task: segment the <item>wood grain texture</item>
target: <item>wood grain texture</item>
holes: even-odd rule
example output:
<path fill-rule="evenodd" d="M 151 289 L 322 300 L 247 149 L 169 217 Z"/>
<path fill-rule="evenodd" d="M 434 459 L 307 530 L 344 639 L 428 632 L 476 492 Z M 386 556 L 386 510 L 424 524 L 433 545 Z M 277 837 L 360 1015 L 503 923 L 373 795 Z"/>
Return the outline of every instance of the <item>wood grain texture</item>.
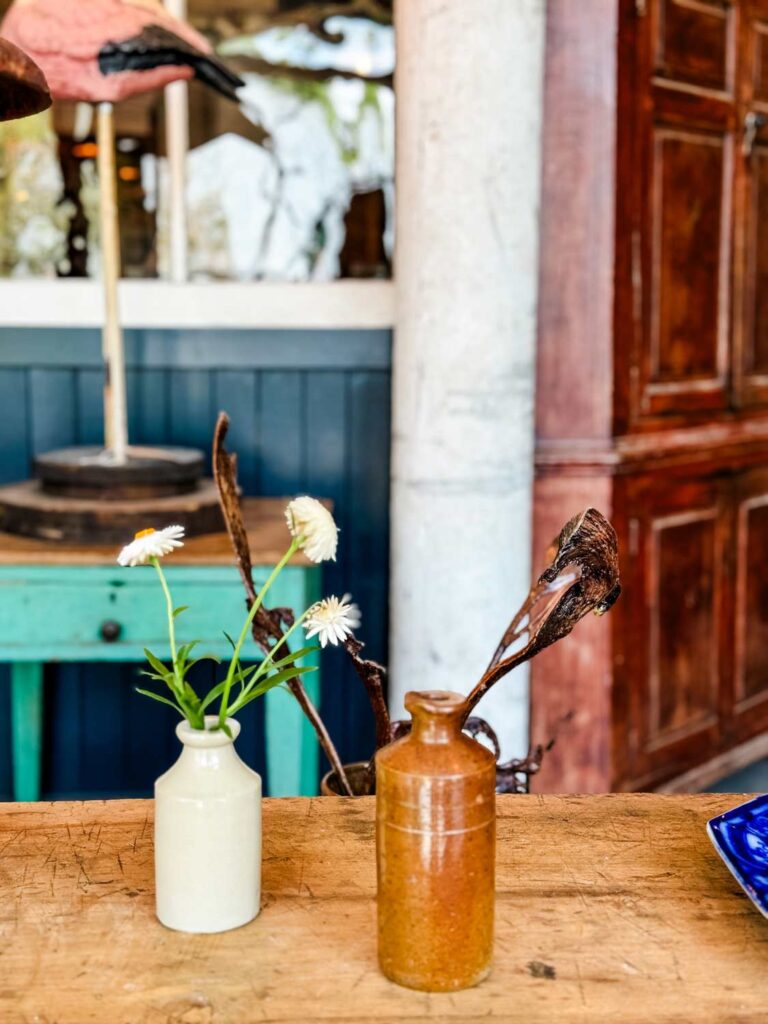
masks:
<path fill-rule="evenodd" d="M 615 153 L 617 126 L 616 61 L 617 3 L 600 0 L 549 0 L 547 8 L 541 212 L 537 358 L 537 437 L 542 438 L 575 437 L 587 439 L 604 438 L 611 434 L 612 399 L 614 251 L 616 170 Z M 552 400 L 567 393 L 568 401 Z"/>
<path fill-rule="evenodd" d="M 95 545 L 83 546 L 38 540 L 0 532 L 0 565 L 99 565 L 114 566 L 116 562 L 115 545 Z M 244 501 L 244 514 L 255 565 L 275 565 L 284 554 L 290 541 L 284 513 L 289 498 L 251 498 Z M 187 538 L 183 548 L 173 554 L 172 564 L 180 566 L 211 565 L 234 566 L 234 557 L 228 535 L 223 532 Z M 291 564 L 311 564 L 302 553 L 297 553 Z"/>
<path fill-rule="evenodd" d="M 704 832 L 705 821 L 734 803 L 733 796 L 668 797 L 637 795 L 604 797 L 504 797 L 499 800 L 497 872 L 497 928 L 495 966 L 490 978 L 476 989 L 444 996 L 405 991 L 386 981 L 376 966 L 374 800 L 319 799 L 264 802 L 264 906 L 259 919 L 243 929 L 217 936 L 187 936 L 163 929 L 154 918 L 152 867 L 152 803 L 143 802 L 3 806 L 0 812 L 0 885 L 4 894 L 0 931 L 0 1018 L 7 1024 L 43 1021 L 65 1024 L 250 1024 L 257 1021 L 303 1024 L 313 1021 L 392 1024 L 401 1020 L 465 1024 L 482 1020 L 606 1024 L 757 1024 L 765 1020 L 768 929 L 715 854 Z"/>
<path fill-rule="evenodd" d="M 613 634 L 622 618 L 624 595 L 609 613 L 601 618 L 589 616 L 564 640 L 546 649 L 531 661 L 530 691 L 531 697 L 531 742 L 546 744 L 557 735 L 556 745 L 544 757 L 540 774 L 532 778 L 532 790 L 540 792 L 605 792 L 611 788 L 614 768 L 614 746 L 611 734 L 612 710 L 612 668 Z M 535 480 L 534 572 L 543 569 L 542 555 L 561 526 L 576 509 L 593 504 L 618 526 L 611 505 L 611 480 L 606 477 L 568 477 L 548 476 Z M 625 540 L 619 528 L 620 562 Z"/>
<path fill-rule="evenodd" d="M 768 489 L 768 346 L 765 327 L 768 250 L 765 239 L 768 133 L 766 96 L 768 3 L 764 0 L 610 0 L 573 5 L 558 0 L 548 5 L 547 134 L 543 188 L 535 510 L 536 558 L 551 524 L 554 503 L 565 518 L 588 502 L 610 517 L 617 530 L 624 592 L 609 620 L 541 657 L 532 668 L 532 721 L 538 741 L 568 709 L 576 711 L 536 784 L 549 790 L 644 789 L 710 780 L 712 770 L 747 757 L 768 725 L 764 592 L 759 570 L 768 522 L 762 509 Z M 583 261 L 567 259 L 575 246 Z"/>

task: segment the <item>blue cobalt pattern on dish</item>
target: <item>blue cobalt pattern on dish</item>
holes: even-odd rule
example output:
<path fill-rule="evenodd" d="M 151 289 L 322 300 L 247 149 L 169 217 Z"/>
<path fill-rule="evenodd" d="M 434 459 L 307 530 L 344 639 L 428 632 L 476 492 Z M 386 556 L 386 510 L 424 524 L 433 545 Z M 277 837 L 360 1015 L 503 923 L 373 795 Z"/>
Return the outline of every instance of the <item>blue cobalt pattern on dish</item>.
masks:
<path fill-rule="evenodd" d="M 738 882 L 762 914 L 768 917 L 768 795 L 762 795 L 711 820 L 707 823 L 707 832 L 717 851 Z"/>

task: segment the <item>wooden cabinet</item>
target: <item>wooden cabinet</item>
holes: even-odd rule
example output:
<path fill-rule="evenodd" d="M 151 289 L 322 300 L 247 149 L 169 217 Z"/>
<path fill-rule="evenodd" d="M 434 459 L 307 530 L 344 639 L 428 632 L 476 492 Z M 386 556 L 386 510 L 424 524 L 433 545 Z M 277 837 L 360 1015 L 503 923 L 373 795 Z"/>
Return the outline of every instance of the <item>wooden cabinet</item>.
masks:
<path fill-rule="evenodd" d="M 671 486 L 668 480 L 644 476 L 626 479 L 622 498 L 628 514 L 624 567 L 625 604 L 621 616 L 625 624 L 619 643 L 622 665 L 617 684 L 623 690 L 624 715 L 617 719 L 617 736 L 621 737 L 617 767 L 641 789 L 674 770 L 678 772 L 697 760 L 699 750 L 716 750 L 721 740 L 724 685 L 727 675 L 726 653 L 729 645 L 722 629 L 728 579 L 726 555 L 729 547 L 727 498 L 717 480 L 684 479 Z"/>
<path fill-rule="evenodd" d="M 542 791 L 695 787 L 768 752 L 768 332 L 768 0 L 550 0 L 548 6 L 538 368 L 535 557 L 539 557 L 557 526 L 581 507 L 595 504 L 613 519 L 619 533 L 624 594 L 610 616 L 542 655 L 532 666 L 532 723 L 534 740 L 548 739 L 565 713 L 574 711 L 537 783 Z"/>

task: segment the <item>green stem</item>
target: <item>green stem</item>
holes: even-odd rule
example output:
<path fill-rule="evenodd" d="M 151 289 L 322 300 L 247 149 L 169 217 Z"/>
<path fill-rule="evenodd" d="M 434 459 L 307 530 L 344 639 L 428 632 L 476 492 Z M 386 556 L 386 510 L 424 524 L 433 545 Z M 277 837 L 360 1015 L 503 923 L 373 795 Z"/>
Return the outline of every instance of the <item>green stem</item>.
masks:
<path fill-rule="evenodd" d="M 150 556 L 150 563 L 154 566 L 160 581 L 165 598 L 167 611 L 169 640 L 173 672 L 173 684 L 172 690 L 182 712 L 194 729 L 204 729 L 204 717 L 191 706 L 185 696 L 184 689 L 184 682 L 178 664 L 178 656 L 175 632 L 175 621 L 172 597 L 165 575 L 156 556 Z"/>
<path fill-rule="evenodd" d="M 173 669 L 174 669 L 174 677 L 178 683 L 177 651 L 175 633 L 175 621 L 173 613 L 173 603 L 169 588 L 158 558 L 153 555 L 150 560 L 157 573 L 165 596 L 167 611 L 169 639 Z"/>
<path fill-rule="evenodd" d="M 254 619 L 260 608 L 272 584 L 285 566 L 304 542 L 304 538 L 299 537 L 294 539 L 286 553 L 274 568 L 252 605 L 242 629 L 233 653 L 227 674 L 221 701 L 219 719 L 219 728 L 224 728 L 228 715 L 229 698 L 235 671 L 239 661 L 240 652 L 249 632 Z"/>
<path fill-rule="evenodd" d="M 262 678 L 277 652 L 288 640 L 294 631 L 301 626 L 312 610 L 310 606 L 271 649 L 262 662 L 258 670 L 240 694 L 228 712 L 228 716 L 236 713 L 245 703 L 244 699 L 248 696 L 258 681 Z"/>

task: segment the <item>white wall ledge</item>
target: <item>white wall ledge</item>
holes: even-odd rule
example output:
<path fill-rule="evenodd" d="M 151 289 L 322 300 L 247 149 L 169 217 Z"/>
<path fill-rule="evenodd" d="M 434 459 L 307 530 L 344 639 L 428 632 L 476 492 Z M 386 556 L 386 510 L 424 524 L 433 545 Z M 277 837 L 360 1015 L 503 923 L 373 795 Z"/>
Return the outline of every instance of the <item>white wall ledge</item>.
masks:
<path fill-rule="evenodd" d="M 126 328 L 203 329 L 372 329 L 391 328 L 394 323 L 394 287 L 392 281 L 344 280 L 327 283 L 175 283 L 151 280 L 123 280 L 120 284 L 121 321 Z M 58 280 L 7 279 L 0 281 L 0 327 L 69 328 L 100 328 L 102 321 L 102 292 L 99 280 Z"/>

